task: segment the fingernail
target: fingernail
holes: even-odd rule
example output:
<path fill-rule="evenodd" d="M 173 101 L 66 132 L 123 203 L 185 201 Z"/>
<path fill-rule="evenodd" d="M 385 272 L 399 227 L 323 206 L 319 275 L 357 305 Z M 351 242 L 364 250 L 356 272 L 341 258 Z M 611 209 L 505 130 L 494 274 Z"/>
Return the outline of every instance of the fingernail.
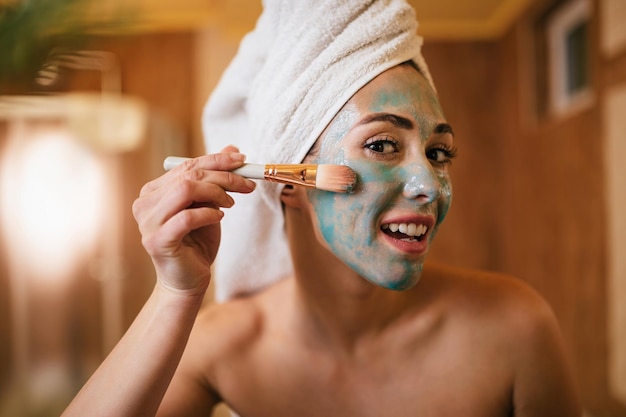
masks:
<path fill-rule="evenodd" d="M 245 161 L 246 157 L 244 154 L 240 153 L 229 153 L 228 155 L 230 156 L 231 160 L 237 162 L 241 162 Z"/>

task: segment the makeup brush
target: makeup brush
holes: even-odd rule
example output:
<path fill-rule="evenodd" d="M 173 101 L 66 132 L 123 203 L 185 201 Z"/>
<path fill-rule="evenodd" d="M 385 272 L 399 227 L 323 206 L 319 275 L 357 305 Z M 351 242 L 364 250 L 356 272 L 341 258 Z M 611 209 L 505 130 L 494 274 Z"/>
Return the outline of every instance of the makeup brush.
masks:
<path fill-rule="evenodd" d="M 349 193 L 353 191 L 356 183 L 356 175 L 348 166 L 340 165 L 291 164 L 250 164 L 246 163 L 241 167 L 234 170 L 232 172 L 250 179 L 259 179 L 286 184 L 296 185 L 328 191 L 340 193 Z M 190 158 L 170 156 L 164 160 L 163 167 L 168 171 L 174 168 Z"/>

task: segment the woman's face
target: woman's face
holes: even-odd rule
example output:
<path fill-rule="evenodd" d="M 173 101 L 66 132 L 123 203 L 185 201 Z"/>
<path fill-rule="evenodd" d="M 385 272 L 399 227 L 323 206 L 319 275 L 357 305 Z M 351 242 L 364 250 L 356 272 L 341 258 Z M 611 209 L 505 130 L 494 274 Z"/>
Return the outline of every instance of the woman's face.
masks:
<path fill-rule="evenodd" d="M 452 191 L 449 174 L 450 162 L 455 153 L 452 130 L 445 121 L 437 98 L 425 78 L 409 65 L 402 65 L 384 72 L 360 90 L 337 115 L 322 136 L 319 150 L 306 161 L 318 164 L 342 164 L 351 167 L 357 173 L 358 183 L 353 194 L 339 194 L 316 190 L 307 191 L 320 238 L 336 256 L 367 280 L 382 287 L 400 290 L 412 287 L 419 279 L 424 261 L 438 227 L 444 218 L 451 203 Z"/>

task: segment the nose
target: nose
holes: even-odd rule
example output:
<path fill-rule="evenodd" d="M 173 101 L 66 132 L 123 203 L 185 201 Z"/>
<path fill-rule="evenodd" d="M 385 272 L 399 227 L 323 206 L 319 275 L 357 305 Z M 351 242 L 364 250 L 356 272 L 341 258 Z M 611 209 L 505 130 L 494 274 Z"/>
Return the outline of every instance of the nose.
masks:
<path fill-rule="evenodd" d="M 436 201 L 441 196 L 441 185 L 436 175 L 430 167 L 422 165 L 412 165 L 405 170 L 405 177 L 403 189 L 403 194 L 405 198 L 416 200 L 422 204 Z"/>

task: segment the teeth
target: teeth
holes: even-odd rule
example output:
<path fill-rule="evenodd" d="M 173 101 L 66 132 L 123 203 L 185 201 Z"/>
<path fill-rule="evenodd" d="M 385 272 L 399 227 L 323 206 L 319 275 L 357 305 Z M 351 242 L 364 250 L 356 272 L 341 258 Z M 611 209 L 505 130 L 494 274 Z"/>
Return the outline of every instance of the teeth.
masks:
<path fill-rule="evenodd" d="M 422 224 L 418 225 L 414 223 L 391 223 L 382 225 L 382 230 L 388 230 L 394 233 L 399 231 L 399 232 L 408 235 L 406 236 L 416 237 L 424 235 L 428 230 L 427 226 Z"/>

